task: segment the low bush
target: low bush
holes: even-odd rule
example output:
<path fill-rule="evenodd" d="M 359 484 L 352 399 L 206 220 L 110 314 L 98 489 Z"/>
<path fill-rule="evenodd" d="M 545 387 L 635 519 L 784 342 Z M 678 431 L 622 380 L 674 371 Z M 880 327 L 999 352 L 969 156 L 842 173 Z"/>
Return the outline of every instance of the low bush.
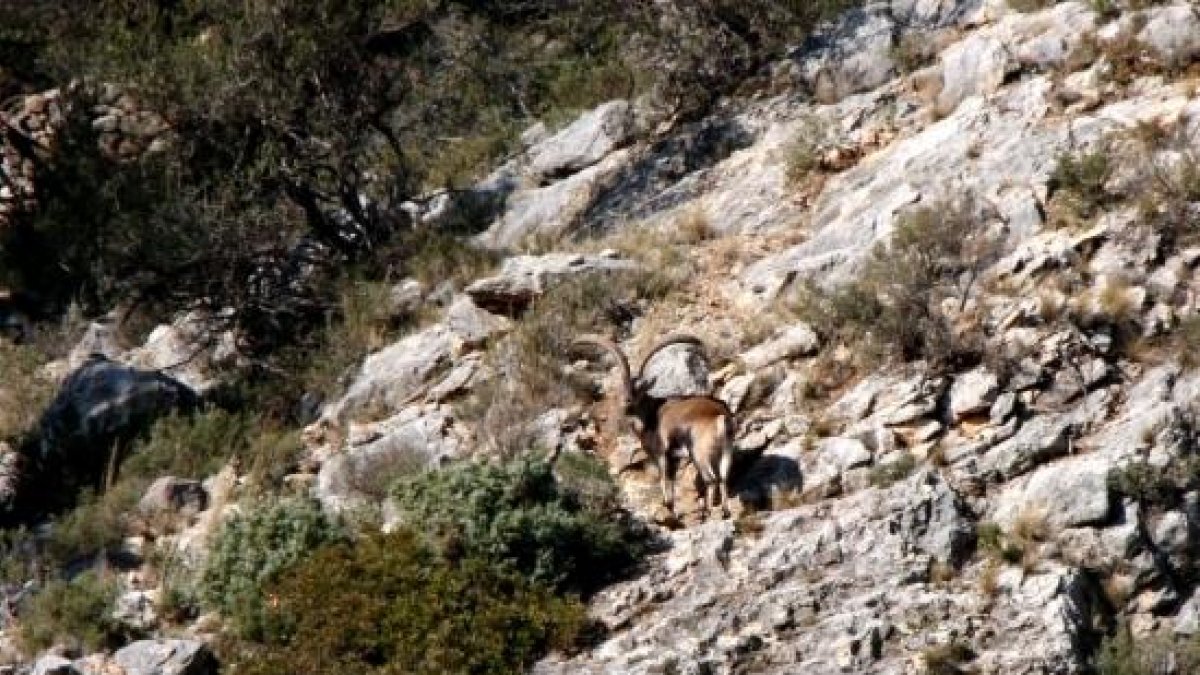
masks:
<path fill-rule="evenodd" d="M 5 339 L 0 338 L 0 393 L 0 441 L 15 442 L 31 431 L 53 396 L 54 387 L 50 379 L 44 376 L 40 369 L 47 359 L 34 348 L 12 343 Z"/>
<path fill-rule="evenodd" d="M 1167 509 L 1174 508 L 1182 501 L 1184 493 L 1200 487 L 1200 457 L 1190 455 L 1172 461 L 1160 466 L 1146 462 L 1134 462 L 1112 471 L 1108 477 L 1109 489 L 1118 496 L 1132 499 L 1144 505 Z"/>
<path fill-rule="evenodd" d="M 916 467 L 916 459 L 913 454 L 905 452 L 898 460 L 884 464 L 878 464 L 871 468 L 870 480 L 873 487 L 886 488 L 908 477 Z"/>
<path fill-rule="evenodd" d="M 558 598 L 549 590 L 493 565 L 490 559 L 471 557 L 448 560 L 411 530 L 325 547 L 287 572 L 268 590 L 273 600 L 266 613 L 268 629 L 262 642 L 228 641 L 220 648 L 227 671 L 238 675 L 345 674 L 380 675 L 462 673 L 522 673 L 550 649 L 570 648 L 579 638 L 586 623 L 584 608 L 578 601 Z"/>
<path fill-rule="evenodd" d="M 800 285 L 792 297 L 792 310 L 830 340 L 856 346 L 856 357 L 868 363 L 886 360 L 909 361 L 923 359 L 936 368 L 981 359 L 982 334 L 957 324 L 957 317 L 945 308 L 946 301 L 953 301 L 961 312 L 984 269 L 993 261 L 998 248 L 996 239 L 981 229 L 970 202 L 925 206 L 902 217 L 888 243 L 877 245 L 864 264 L 857 280 L 836 287 L 824 289 L 809 281 Z"/>
<path fill-rule="evenodd" d="M 54 569 L 116 551 L 121 545 L 127 530 L 126 514 L 134 507 L 141 495 L 141 490 L 127 482 L 100 495 L 87 491 L 82 494 L 76 507 L 53 520 L 49 535 L 43 546 L 44 559 Z"/>
<path fill-rule="evenodd" d="M 522 458 L 503 465 L 467 464 L 400 480 L 391 491 L 402 521 L 429 534 L 452 560 L 461 557 L 483 560 L 563 592 L 588 593 L 623 575 L 638 561 L 646 545 L 642 532 L 618 514 L 585 508 L 582 497 L 558 483 L 549 462 L 542 459 Z M 588 481 L 599 480 L 594 473 Z"/>
<path fill-rule="evenodd" d="M 1105 207 L 1114 202 L 1114 196 L 1109 193 L 1107 186 L 1115 167 L 1109 156 L 1111 151 L 1106 145 L 1087 151 L 1066 152 L 1060 155 L 1050 178 L 1050 208 L 1051 222 L 1060 227 L 1079 227 L 1094 217 Z"/>
<path fill-rule="evenodd" d="M 61 643 L 71 649 L 94 650 L 118 646 L 123 636 L 121 628 L 111 617 L 119 588 L 116 581 L 89 571 L 69 581 L 61 580 L 52 581 L 25 601 L 19 609 L 19 639 L 22 647 L 29 655 Z"/>
<path fill-rule="evenodd" d="M 1158 633 L 1135 638 L 1127 625 L 1119 625 L 1114 633 L 1103 640 L 1096 653 L 1095 672 L 1099 675 L 1157 675 L 1161 673 L 1191 673 L 1200 672 L 1200 640 L 1174 637 L 1166 633 Z"/>
<path fill-rule="evenodd" d="M 267 596 L 264 589 L 286 570 L 323 545 L 340 540 L 344 535 L 339 526 L 328 519 L 317 504 L 308 500 L 298 499 L 255 505 L 244 514 L 233 518 L 224 524 L 212 545 L 208 559 L 199 581 L 198 598 L 206 605 L 221 612 L 236 634 L 251 637 L 261 637 L 266 627 Z"/>

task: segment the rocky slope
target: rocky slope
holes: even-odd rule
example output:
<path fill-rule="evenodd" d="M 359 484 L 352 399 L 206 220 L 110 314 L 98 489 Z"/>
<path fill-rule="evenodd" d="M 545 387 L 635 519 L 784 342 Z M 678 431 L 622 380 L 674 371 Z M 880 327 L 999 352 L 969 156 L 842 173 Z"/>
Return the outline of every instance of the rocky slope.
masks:
<path fill-rule="evenodd" d="M 497 351 L 533 300 L 564 284 L 664 265 L 652 247 L 684 240 L 687 291 L 640 313 L 625 344 L 634 353 L 675 329 L 703 335 L 727 363 L 713 372 L 685 348 L 667 350 L 649 366 L 661 394 L 716 390 L 741 416 L 736 519 L 659 528 L 664 547 L 637 576 L 603 591 L 590 605 L 608 633 L 583 654 L 551 656 L 535 667 L 537 673 L 927 672 L 1076 673 L 1091 669 L 1101 637 L 1119 620 L 1138 635 L 1200 632 L 1195 556 L 1200 544 L 1200 492 L 1186 479 L 1168 502 L 1149 499 L 1129 477 L 1193 464 L 1200 376 L 1185 368 L 1175 333 L 1195 312 L 1197 249 L 1144 226 L 1144 176 L 1192 157 L 1200 113 L 1192 64 L 1200 53 L 1200 13 L 1190 4 L 1129 8 L 1069 1 L 1019 13 L 999 0 L 892 0 L 849 13 L 703 120 L 672 128 L 635 101 L 604 104 L 556 133 L 530 129 L 525 152 L 470 190 L 410 207 L 429 227 L 471 218 L 491 223 L 476 243 L 510 252 L 498 271 L 459 290 L 402 282 L 393 292 L 397 304 L 431 309 L 437 320 L 369 357 L 342 398 L 328 404 L 304 434 L 310 455 L 290 483 L 338 511 L 371 502 L 363 476 L 412 457 L 429 467 L 488 450 L 480 416 L 465 415 L 463 403 L 507 377 Z M 961 368 L 914 363 L 855 372 L 827 391 L 817 385 L 830 364 L 850 364 L 849 350 L 793 318 L 787 300 L 805 278 L 831 288 L 852 278 L 913 208 L 969 197 L 1000 246 L 952 318 L 971 323 L 1000 360 Z M 617 474 L 631 438 L 618 436 L 606 408 L 548 401 L 516 426 L 554 453 L 598 452 Z M 224 354 L 221 344 L 189 359 L 187 319 L 156 331 L 144 348 L 121 354 L 97 325 L 74 357 L 76 367 L 93 351 L 136 365 L 160 368 L 198 389 L 210 385 Z M 1114 164 L 1102 187 L 1114 196 L 1088 217 L 1062 205 L 1061 156 L 1100 148 Z M 157 542 L 197 557 L 237 482 L 225 473 L 188 514 L 181 532 Z M 656 477 L 648 470 L 621 474 L 629 507 L 649 522 L 658 518 Z M 604 385 L 581 363 L 560 373 Z M 1130 330 L 1152 347 L 1129 350 Z M 1177 139 L 1144 149 L 1137 138 Z M 71 668 L 105 673 L 80 660 Z"/>

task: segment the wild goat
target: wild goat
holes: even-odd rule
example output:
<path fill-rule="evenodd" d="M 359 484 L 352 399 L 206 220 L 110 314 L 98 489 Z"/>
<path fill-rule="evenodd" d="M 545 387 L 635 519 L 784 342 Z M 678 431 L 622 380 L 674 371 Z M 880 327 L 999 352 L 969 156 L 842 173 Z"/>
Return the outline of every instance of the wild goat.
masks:
<path fill-rule="evenodd" d="M 704 515 L 707 516 L 711 501 L 709 491 L 716 491 L 720 499 L 723 517 L 729 517 L 727 486 L 733 455 L 733 443 L 736 427 L 733 413 L 723 401 L 709 395 L 690 395 L 665 398 L 649 395 L 653 382 L 644 378 L 645 367 L 658 352 L 677 343 L 699 346 L 706 361 L 703 342 L 694 336 L 686 335 L 671 336 L 658 343 L 643 359 L 636 376 L 632 376 L 628 360 L 614 342 L 602 336 L 590 334 L 575 339 L 573 346 L 598 346 L 610 352 L 617 362 L 622 382 L 622 412 L 631 418 L 642 448 L 658 467 L 663 503 L 674 517 L 674 496 L 675 472 L 682 457 L 689 457 L 695 466 L 701 483 L 700 496 Z"/>

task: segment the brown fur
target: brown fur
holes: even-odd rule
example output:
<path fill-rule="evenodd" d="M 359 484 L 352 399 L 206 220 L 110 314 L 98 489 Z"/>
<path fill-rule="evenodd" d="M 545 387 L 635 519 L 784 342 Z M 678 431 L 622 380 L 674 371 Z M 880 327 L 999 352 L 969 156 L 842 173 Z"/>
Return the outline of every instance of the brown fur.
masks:
<path fill-rule="evenodd" d="M 650 384 L 643 379 L 642 371 L 652 355 L 669 344 L 688 343 L 703 346 L 698 339 L 687 336 L 677 336 L 666 339 L 653 349 L 643 361 L 635 378 L 630 375 L 626 358 L 610 340 L 597 336 L 585 336 L 576 342 L 604 347 L 618 358 L 623 380 L 625 411 L 632 418 L 642 448 L 658 468 L 664 505 L 674 515 L 675 474 L 682 458 L 687 457 L 697 469 L 702 510 L 706 516 L 714 498 L 719 498 L 723 516 L 729 517 L 727 486 L 732 459 L 736 425 L 733 413 L 725 403 L 715 397 L 702 395 L 662 398 L 649 395 Z M 632 463 L 632 452 L 626 463 Z"/>

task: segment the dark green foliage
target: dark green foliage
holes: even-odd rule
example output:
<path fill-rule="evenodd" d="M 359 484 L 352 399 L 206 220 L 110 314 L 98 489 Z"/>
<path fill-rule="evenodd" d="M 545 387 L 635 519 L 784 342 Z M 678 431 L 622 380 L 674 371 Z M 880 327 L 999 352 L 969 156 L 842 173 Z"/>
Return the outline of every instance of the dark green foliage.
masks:
<path fill-rule="evenodd" d="M 1108 193 L 1106 186 L 1114 168 L 1109 156 L 1112 149 L 1101 147 L 1091 151 L 1070 152 L 1060 155 L 1056 166 L 1050 178 L 1049 187 L 1057 205 L 1066 210 L 1069 216 L 1068 223 L 1091 219 L 1106 205 L 1113 201 L 1113 196 Z"/>
<path fill-rule="evenodd" d="M 1161 466 L 1140 462 L 1132 463 L 1111 472 L 1108 478 L 1109 489 L 1120 496 L 1136 500 L 1146 505 L 1171 509 L 1179 504 L 1184 493 L 1200 487 L 1200 457 L 1189 455 L 1184 457 L 1176 458 Z"/>
<path fill-rule="evenodd" d="M 403 521 L 430 534 L 452 559 L 462 557 L 482 559 L 498 567 L 521 573 L 534 581 L 565 591 L 588 593 L 625 574 L 638 559 L 645 545 L 640 533 L 612 515 L 586 509 L 577 494 L 563 489 L 555 479 L 550 463 L 540 459 L 522 458 L 503 465 L 467 464 L 400 480 L 391 491 Z"/>
<path fill-rule="evenodd" d="M 111 617 L 119 586 L 114 579 L 108 579 L 95 572 L 86 572 L 69 581 L 52 581 L 25 601 L 20 608 L 20 638 L 23 649 L 32 654 L 58 643 L 62 643 L 89 651 L 117 646 L 122 638 L 122 632 L 119 626 Z"/>
<path fill-rule="evenodd" d="M 246 514 L 235 517 L 225 523 L 213 544 L 200 581 L 199 595 L 202 602 L 220 612 L 231 621 L 233 630 L 242 636 L 260 637 L 265 629 L 267 600 L 264 589 L 285 571 L 323 545 L 339 540 L 344 536 L 340 528 L 325 516 L 316 503 L 306 500 L 285 500 L 280 502 L 253 505 Z"/>
<path fill-rule="evenodd" d="M 381 675 L 463 673 L 522 673 L 549 649 L 571 647 L 585 624 L 585 611 L 577 601 L 557 598 L 550 591 L 478 558 L 447 560 L 410 530 L 403 531 L 324 548 L 288 572 L 268 591 L 274 600 L 267 616 L 269 627 L 263 643 L 229 642 L 222 651 L 227 672 L 239 675 L 344 674 Z"/>

